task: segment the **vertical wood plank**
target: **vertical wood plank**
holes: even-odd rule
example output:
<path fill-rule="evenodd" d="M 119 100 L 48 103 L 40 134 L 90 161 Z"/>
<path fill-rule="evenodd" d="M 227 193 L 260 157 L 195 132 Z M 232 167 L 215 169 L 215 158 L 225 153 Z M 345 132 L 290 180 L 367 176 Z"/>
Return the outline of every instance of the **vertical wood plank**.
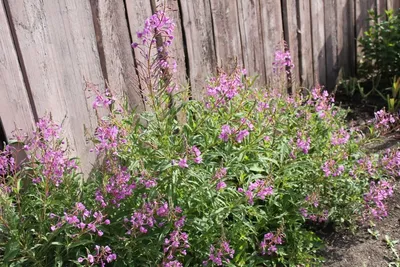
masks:
<path fill-rule="evenodd" d="M 355 51 L 354 48 L 354 25 L 353 21 L 351 1 L 345 0 L 337 0 L 337 26 L 338 64 L 339 78 L 349 77 L 351 74 L 351 69 L 354 65 L 352 59 L 354 56 Z"/>
<path fill-rule="evenodd" d="M 165 7 L 166 14 L 173 20 L 175 24 L 174 35 L 173 43 L 169 49 L 171 57 L 176 61 L 177 65 L 177 73 L 175 74 L 177 78 L 177 82 L 180 86 L 180 90 L 187 88 L 188 80 L 187 74 L 187 70 L 184 45 L 181 16 L 179 6 L 178 0 L 151 0 L 155 2 L 155 6 L 157 10 L 161 9 L 162 11 Z"/>
<path fill-rule="evenodd" d="M 400 1 L 398 0 L 387 0 L 387 7 L 388 9 L 392 9 L 396 10 L 400 8 Z"/>
<path fill-rule="evenodd" d="M 368 14 L 368 10 L 376 8 L 375 7 L 375 2 L 372 0 L 354 0 L 356 1 L 355 5 L 356 13 L 356 36 L 358 41 L 363 35 L 365 31 L 367 31 L 370 24 L 368 20 L 369 16 Z M 359 42 L 357 41 L 357 54 L 361 56 L 361 50 Z"/>
<path fill-rule="evenodd" d="M 297 23 L 298 9 L 297 11 L 296 0 L 282 0 L 282 7 L 284 36 L 286 42 L 289 48 L 293 64 L 294 64 L 294 68 L 292 71 L 292 83 L 297 85 L 300 81 L 300 71 L 301 67 L 299 63 L 300 61 L 301 54 L 299 54 L 299 41 L 298 37 L 299 27 Z"/>
<path fill-rule="evenodd" d="M 244 65 L 250 75 L 259 75 L 258 79 L 256 80 L 255 85 L 262 86 L 266 83 L 264 59 L 263 43 L 261 22 L 260 5 L 259 1 L 238 0 L 239 25 L 241 38 Z"/>
<path fill-rule="evenodd" d="M 313 60 L 312 49 L 311 19 L 310 1 L 299 1 L 297 7 L 298 11 L 299 38 L 299 42 L 300 66 L 300 81 L 302 86 L 307 88 L 313 84 L 313 71 L 312 64 Z"/>
<path fill-rule="evenodd" d="M 125 7 L 122 3 L 116 5 L 114 1 L 110 0 L 91 0 L 92 9 L 94 10 L 95 21 L 98 25 L 100 32 L 96 32 L 98 45 L 100 43 L 104 54 L 105 65 L 108 85 L 112 93 L 119 99 L 126 97 L 130 106 L 138 112 L 144 111 L 144 105 L 140 91 L 140 87 L 135 68 L 129 33 L 128 23 L 125 16 Z"/>
<path fill-rule="evenodd" d="M 272 64 L 274 60 L 274 54 L 277 49 L 283 49 L 282 44 L 283 36 L 282 13 L 280 0 L 260 0 L 260 4 L 262 27 L 262 34 L 264 50 L 264 59 L 267 79 L 270 80 L 273 74 L 273 69 Z"/>
<path fill-rule="evenodd" d="M 89 97 L 85 90 L 86 80 L 101 87 L 103 81 L 96 43 L 90 4 L 88 0 L 30 1 L 16 0 L 9 2 L 13 21 L 20 46 L 38 115 L 43 116 L 50 112 L 54 120 L 62 125 L 65 135 L 70 143 L 73 155 L 78 155 L 81 159 L 83 172 L 88 174 L 95 159 L 95 154 L 89 152 L 91 144 L 85 136 L 85 129 L 92 134 L 97 125 L 96 117 L 92 107 L 93 97 Z"/>
<path fill-rule="evenodd" d="M 385 0 L 376 0 L 376 7 L 378 15 L 382 15 L 384 19 L 386 17 L 385 15 L 385 11 L 387 8 L 387 1 Z M 382 20 L 382 19 L 383 18 L 379 19 Z"/>
<path fill-rule="evenodd" d="M 325 42 L 326 64 L 326 69 L 327 75 L 326 86 L 328 90 L 333 89 L 336 84 L 336 80 L 338 75 L 338 48 L 337 25 L 337 0 L 326 0 L 324 4 L 325 22 Z"/>
<path fill-rule="evenodd" d="M 312 39 L 313 51 L 313 63 L 314 81 L 315 85 L 326 85 L 326 73 L 325 50 L 325 31 L 324 29 L 325 21 L 323 0 L 310 0 L 311 12 Z"/>
<path fill-rule="evenodd" d="M 192 98 L 200 100 L 204 98 L 204 87 L 206 78 L 213 74 L 217 65 L 214 37 L 212 27 L 211 8 L 208 0 L 191 0 L 193 1 L 180 0 L 182 11 L 182 18 L 185 35 L 188 54 L 189 70 L 190 76 L 191 90 Z"/>
<path fill-rule="evenodd" d="M 139 39 L 137 36 L 137 32 L 143 30 L 145 21 L 148 18 L 152 15 L 151 1 L 147 0 L 125 0 L 126 5 L 126 9 L 128 17 L 128 22 L 130 31 L 131 39 L 133 43 L 139 43 Z M 145 106 L 145 110 L 151 111 L 149 100 L 149 93 L 144 81 L 141 72 L 144 68 L 139 64 L 147 61 L 137 48 L 134 52 L 134 57 L 136 62 L 134 67 L 136 67 L 141 88 L 141 93 L 144 99 Z"/>
<path fill-rule="evenodd" d="M 25 132 L 28 133 L 32 132 L 34 124 L 34 118 L 31 107 L 19 64 L 17 55 L 9 25 L 3 3 L 1 0 L 0 5 L 0 78 L 0 119 L 2 122 L 5 132 L 7 138 L 10 139 L 14 130 L 20 128 Z"/>
<path fill-rule="evenodd" d="M 236 63 L 240 66 L 243 66 L 242 46 L 241 45 L 238 16 L 238 9 L 236 1 L 230 1 L 210 0 L 213 24 L 216 55 L 217 55 L 218 65 L 219 66 L 228 71 L 234 68 Z"/>

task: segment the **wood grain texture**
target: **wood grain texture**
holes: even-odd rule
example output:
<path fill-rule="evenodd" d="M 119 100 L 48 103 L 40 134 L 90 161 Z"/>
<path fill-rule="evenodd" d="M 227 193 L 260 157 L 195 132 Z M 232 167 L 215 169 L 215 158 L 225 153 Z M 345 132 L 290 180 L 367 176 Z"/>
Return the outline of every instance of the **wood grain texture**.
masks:
<path fill-rule="evenodd" d="M 181 16 L 179 6 L 178 0 L 152 0 L 155 2 L 154 5 L 157 10 L 164 9 L 164 6 L 167 14 L 175 23 L 174 38 L 172 44 L 169 48 L 169 55 L 176 61 L 177 65 L 177 72 L 175 73 L 176 79 L 177 84 L 180 85 L 180 91 L 187 89 L 188 85 L 187 69 L 183 36 Z"/>
<path fill-rule="evenodd" d="M 91 0 L 94 19 L 95 27 L 97 23 L 98 30 L 96 34 L 97 43 L 102 45 L 99 49 L 104 55 L 104 62 L 101 63 L 105 65 L 106 76 L 108 85 L 111 92 L 120 100 L 127 98 L 130 107 L 141 113 L 144 109 L 144 105 L 140 91 L 140 84 L 136 73 L 134 59 L 130 39 L 128 23 L 125 16 L 125 7 L 123 3 L 115 5 L 115 1 L 109 0 Z"/>
<path fill-rule="evenodd" d="M 98 86 L 100 91 L 104 81 L 102 76 L 96 43 L 90 4 L 88 0 L 33 1 L 29 0 L 8 1 L 20 46 L 38 115 L 43 116 L 50 112 L 54 120 L 62 125 L 65 137 L 69 140 L 73 155 L 79 155 L 82 161 L 82 171 L 88 174 L 95 159 L 95 154 L 89 152 L 91 145 L 85 135 L 85 129 L 92 134 L 97 126 L 96 117 L 92 107 L 93 97 L 88 97 L 94 93 L 85 92 L 86 80 Z"/>
<path fill-rule="evenodd" d="M 204 89 L 206 78 L 214 74 L 217 63 L 214 38 L 210 4 L 208 0 L 194 0 L 190 1 L 184 0 L 180 0 L 180 4 L 182 9 L 182 18 L 183 26 L 186 38 L 186 43 L 188 54 L 189 69 L 190 77 L 191 93 L 193 98 L 199 100 L 204 99 Z"/>
<path fill-rule="evenodd" d="M 227 71 L 232 70 L 236 65 L 243 66 L 243 60 L 242 49 L 239 26 L 237 1 L 230 1 L 210 0 L 214 32 L 215 48 L 218 62 L 218 66 Z"/>
<path fill-rule="evenodd" d="M 313 60 L 312 45 L 311 19 L 310 2 L 308 1 L 299 1 L 297 4 L 299 35 L 298 33 L 299 45 L 299 55 L 300 63 L 299 61 L 300 77 L 300 81 L 301 85 L 308 88 L 313 84 L 313 75 L 312 64 Z"/>
<path fill-rule="evenodd" d="M 387 7 L 388 9 L 392 9 L 396 10 L 400 8 L 400 1 L 398 0 L 387 0 Z"/>
<path fill-rule="evenodd" d="M 337 5 L 336 9 L 337 15 L 336 25 L 337 31 L 337 44 L 338 58 L 339 74 L 339 78 L 342 78 L 350 74 L 350 64 L 346 64 L 350 57 L 352 53 L 350 49 L 350 45 L 351 41 L 350 36 L 352 22 L 351 24 L 351 18 L 349 15 L 349 10 L 348 6 L 350 1 L 344 0 L 337 0 Z"/>
<path fill-rule="evenodd" d="M 326 81 L 326 68 L 325 45 L 325 32 L 324 27 L 325 23 L 324 12 L 323 0 L 310 0 L 311 12 L 312 39 L 313 51 L 313 63 L 314 81 L 315 85 L 325 85 Z"/>
<path fill-rule="evenodd" d="M 264 60 L 266 72 L 266 77 L 270 80 L 273 73 L 273 69 L 272 64 L 274 60 L 274 54 L 277 49 L 283 50 L 282 40 L 283 42 L 283 31 L 281 5 L 280 0 L 260 0 L 260 6 L 262 26 L 262 34 L 264 50 Z"/>
<path fill-rule="evenodd" d="M 299 31 L 299 27 L 297 19 L 298 15 L 298 12 L 296 4 L 296 0 L 282 0 L 283 20 L 283 24 L 285 39 L 289 48 L 293 64 L 294 64 L 294 68 L 292 71 L 292 75 L 291 79 L 293 84 L 299 84 L 300 80 L 300 71 L 301 67 L 299 63 L 300 61 L 299 56 L 300 58 L 299 51 L 299 40 L 298 35 Z"/>
<path fill-rule="evenodd" d="M 32 109 L 24 82 L 12 36 L 3 3 L 0 0 L 0 78 L 0 119 L 2 122 L 6 136 L 8 139 L 12 138 L 12 132 L 16 129 L 21 128 L 23 132 L 30 133 L 32 132 L 34 125 L 34 117 L 32 111 Z"/>
<path fill-rule="evenodd" d="M 257 1 L 241 0 L 237 0 L 238 6 L 239 25 L 241 40 L 243 57 L 244 65 L 250 76 L 259 75 L 255 83 L 256 86 L 262 86 L 266 84 L 263 44 L 260 8 L 260 3 Z"/>
<path fill-rule="evenodd" d="M 380 21 L 386 17 L 385 15 L 385 11 L 387 8 L 387 0 L 376 0 L 376 10 L 378 15 L 382 15 L 383 17 L 378 20 Z"/>
<path fill-rule="evenodd" d="M 370 24 L 368 20 L 368 10 L 376 8 L 375 7 L 375 1 L 373 0 L 355 0 L 355 7 L 356 13 L 355 18 L 356 16 L 356 35 L 358 41 L 363 35 L 366 30 L 367 31 Z M 359 46 L 359 42 L 357 41 L 357 52 L 360 56 L 361 54 L 361 47 Z"/>
<path fill-rule="evenodd" d="M 326 87 L 328 90 L 332 90 L 335 87 L 339 69 L 338 62 L 338 48 L 337 25 L 337 0 L 327 0 L 324 2 L 325 18 L 325 42 L 326 64 L 326 70 L 327 74 Z"/>
<path fill-rule="evenodd" d="M 151 16 L 152 12 L 151 1 L 147 0 L 125 0 L 131 39 L 133 43 L 139 43 L 139 39 L 137 36 L 137 32 L 142 31 L 144 27 L 145 20 Z M 143 97 L 144 102 L 145 106 L 144 107 L 146 111 L 151 111 L 151 108 L 149 96 L 149 92 L 144 78 L 145 66 L 143 65 L 146 61 L 146 60 L 143 54 L 141 54 L 139 49 L 135 49 L 134 52 L 135 63 L 135 67 L 136 67 L 140 85 L 140 92 Z"/>

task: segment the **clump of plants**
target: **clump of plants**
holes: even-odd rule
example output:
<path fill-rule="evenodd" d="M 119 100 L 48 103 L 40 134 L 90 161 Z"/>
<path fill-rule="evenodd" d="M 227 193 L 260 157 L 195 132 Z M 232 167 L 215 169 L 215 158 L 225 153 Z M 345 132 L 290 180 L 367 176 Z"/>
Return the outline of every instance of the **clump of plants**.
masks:
<path fill-rule="evenodd" d="M 362 57 L 358 71 L 360 76 L 369 79 L 381 79 L 385 84 L 389 84 L 395 76 L 400 77 L 400 16 L 392 10 L 387 10 L 384 14 L 378 15 L 375 11 L 371 10 L 369 13 L 371 25 L 362 38 L 360 38 L 360 43 L 362 50 Z"/>
<path fill-rule="evenodd" d="M 12 146 L 7 146 L 0 156 L 0 262 L 2 266 L 263 266 L 299 265 L 316 266 L 323 260 L 315 255 L 323 243 L 312 229 L 331 224 L 337 227 L 351 227 L 387 216 L 385 200 L 393 191 L 390 180 L 398 171 L 398 151 L 389 151 L 382 156 L 365 154 L 362 144 L 368 140 L 356 129 L 349 128 L 345 121 L 346 112 L 335 106 L 333 98 L 320 87 L 314 88 L 306 95 L 285 95 L 277 85 L 266 88 L 254 87 L 243 69 L 237 68 L 231 72 L 221 72 L 209 81 L 204 94 L 204 101 L 182 101 L 174 79 L 174 61 L 167 54 L 172 40 L 174 24 L 161 10 L 146 21 L 144 30 L 138 33 L 141 43 L 132 46 L 141 51 L 148 61 L 139 64 L 143 87 L 147 89 L 146 100 L 153 110 L 143 114 L 132 114 L 118 104 L 109 92 L 102 94 L 99 90 L 93 108 L 109 112 L 107 116 L 99 118 L 99 125 L 93 136 L 93 151 L 105 162 L 84 182 L 76 161 L 68 157 L 67 144 L 61 136 L 61 129 L 48 117 L 40 119 L 32 139 L 25 142 L 24 150 L 28 156 L 24 164 L 16 166 Z M 381 128 L 390 127 L 390 120 L 379 120 L 384 114 L 376 120 Z M 286 72 L 290 62 L 285 61 L 281 67 L 274 66 Z"/>
<path fill-rule="evenodd" d="M 398 93 L 400 80 L 400 19 L 398 11 L 388 10 L 383 14 L 378 15 L 374 10 L 370 10 L 369 15 L 370 27 L 359 40 L 362 51 L 357 68 L 357 77 L 342 82 L 340 86 L 342 92 L 353 100 L 358 96 L 364 103 L 368 102 L 377 106 L 385 106 L 391 112 L 397 112 L 400 105 L 400 97 Z"/>

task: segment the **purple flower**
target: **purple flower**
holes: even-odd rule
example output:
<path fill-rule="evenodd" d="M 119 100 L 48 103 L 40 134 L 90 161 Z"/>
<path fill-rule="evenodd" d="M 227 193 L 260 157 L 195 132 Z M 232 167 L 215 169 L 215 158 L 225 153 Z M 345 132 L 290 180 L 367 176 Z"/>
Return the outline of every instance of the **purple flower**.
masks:
<path fill-rule="evenodd" d="M 210 250 L 209 255 L 207 260 L 203 261 L 204 266 L 208 265 L 209 262 L 216 264 L 218 266 L 222 266 L 224 262 L 229 263 L 231 258 L 232 259 L 233 259 L 235 251 L 230 246 L 229 242 L 227 241 L 221 241 L 216 249 L 213 245 L 210 246 Z"/>
<path fill-rule="evenodd" d="M 186 158 L 181 158 L 178 163 L 178 166 L 182 168 L 187 168 L 190 166 L 188 166 Z"/>
<path fill-rule="evenodd" d="M 216 190 L 218 191 L 223 189 L 227 186 L 225 182 L 223 181 L 221 181 L 217 183 Z"/>
<path fill-rule="evenodd" d="M 331 139 L 331 144 L 334 145 L 342 145 L 347 143 L 350 137 L 350 135 L 345 129 L 341 128 L 338 132 L 333 135 Z"/>
<path fill-rule="evenodd" d="M 236 141 L 239 143 L 241 143 L 245 137 L 247 137 L 249 135 L 249 131 L 247 130 L 242 130 L 237 134 Z"/>
<path fill-rule="evenodd" d="M 229 138 L 232 133 L 232 130 L 229 125 L 223 125 L 221 129 L 221 135 L 220 133 L 219 138 L 223 140 L 225 142 L 227 142 Z"/>

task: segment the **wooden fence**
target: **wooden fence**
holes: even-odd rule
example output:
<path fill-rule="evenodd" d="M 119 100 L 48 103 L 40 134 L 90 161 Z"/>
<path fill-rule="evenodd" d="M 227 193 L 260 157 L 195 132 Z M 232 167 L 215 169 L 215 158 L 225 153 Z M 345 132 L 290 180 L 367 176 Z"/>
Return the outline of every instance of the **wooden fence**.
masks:
<path fill-rule="evenodd" d="M 40 116 L 51 113 L 54 120 L 60 122 L 75 154 L 81 156 L 84 172 L 88 171 L 95 157 L 89 150 L 91 145 L 84 131 L 93 132 L 96 127 L 96 116 L 92 109 L 93 95 L 86 89 L 89 82 L 103 89 L 106 83 L 116 95 L 126 95 L 131 105 L 136 107 L 139 112 L 146 109 L 139 88 L 135 65 L 136 55 L 129 45 L 137 39 L 136 31 L 141 29 L 145 19 L 155 11 L 160 1 L 153 0 L 0 0 L 0 136 L 5 134 L 9 139 L 14 128 L 22 128 L 29 133 Z M 178 60 L 179 82 L 190 85 L 191 94 L 194 99 L 202 99 L 204 80 L 215 72 L 216 66 L 229 67 L 234 61 L 245 67 L 250 74 L 260 74 L 259 84 L 265 84 L 271 74 L 274 52 L 283 39 L 287 41 L 295 65 L 294 74 L 297 81 L 306 87 L 320 82 L 331 89 L 339 77 L 353 75 L 356 69 L 357 40 L 368 27 L 367 10 L 373 8 L 382 13 L 385 8 L 400 8 L 400 0 L 166 0 L 166 4 L 171 8 L 170 14 L 177 24 L 172 55 Z"/>

